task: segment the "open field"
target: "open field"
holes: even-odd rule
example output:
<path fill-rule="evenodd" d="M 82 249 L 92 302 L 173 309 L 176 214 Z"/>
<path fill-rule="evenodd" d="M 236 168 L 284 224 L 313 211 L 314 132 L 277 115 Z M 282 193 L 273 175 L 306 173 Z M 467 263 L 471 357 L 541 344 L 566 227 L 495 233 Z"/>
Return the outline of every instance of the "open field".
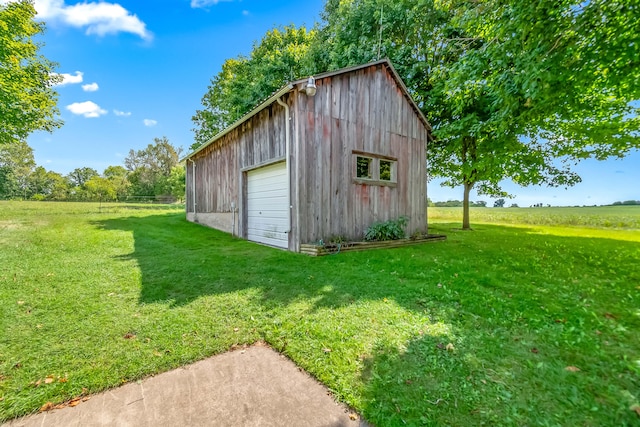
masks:
<path fill-rule="evenodd" d="M 640 230 L 640 205 L 626 206 L 574 207 L 511 208 L 470 208 L 471 223 L 517 224 L 526 225 L 576 226 L 591 228 L 620 229 L 633 229 Z M 462 207 L 428 207 L 429 221 L 442 222 L 462 221 Z"/>
<path fill-rule="evenodd" d="M 473 209 L 474 232 L 458 231 L 460 217 L 433 219 L 430 232 L 448 234 L 448 241 L 400 248 L 313 258 L 256 245 L 185 221 L 181 209 L 149 205 L 131 208 L 90 204 L 71 204 L 0 202 L 0 386 L 0 421 L 37 410 L 47 402 L 60 402 L 109 388 L 224 351 L 232 346 L 264 340 L 296 362 L 376 425 L 461 425 L 620 426 L 640 423 L 640 242 L 638 230 L 569 226 L 483 224 Z"/>

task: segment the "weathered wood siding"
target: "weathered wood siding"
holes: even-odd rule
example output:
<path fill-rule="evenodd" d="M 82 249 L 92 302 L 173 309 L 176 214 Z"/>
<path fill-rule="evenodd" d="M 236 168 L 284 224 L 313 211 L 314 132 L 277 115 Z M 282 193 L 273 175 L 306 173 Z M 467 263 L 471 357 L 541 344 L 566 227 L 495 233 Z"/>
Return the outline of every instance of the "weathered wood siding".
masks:
<path fill-rule="evenodd" d="M 232 202 L 239 210 L 241 219 L 243 214 L 243 199 L 244 173 L 248 169 L 284 158 L 286 149 L 285 138 L 285 117 L 284 108 L 274 103 L 225 135 L 192 157 L 196 165 L 195 172 L 195 213 L 221 213 L 232 212 Z M 194 212 L 193 165 L 188 160 L 186 182 L 187 212 Z M 242 219 L 240 225 L 240 235 L 244 234 Z"/>
<path fill-rule="evenodd" d="M 291 120 L 287 124 L 285 109 L 275 101 L 190 158 L 187 164 L 187 216 L 197 220 L 197 214 L 232 213 L 232 203 L 238 208 L 238 234 L 246 238 L 247 212 L 247 171 L 278 161 L 290 161 L 291 230 L 289 234 L 289 249 L 299 251 L 301 244 L 343 236 L 349 239 L 360 239 L 372 223 L 405 216 L 409 218 L 407 234 L 426 229 L 426 147 L 429 130 L 384 62 L 355 69 L 328 74 L 318 79 L 316 97 L 309 97 L 303 93 L 304 83 L 300 83 L 281 98 L 290 106 Z M 356 155 L 353 151 L 396 160 L 396 179 L 394 183 L 373 183 L 355 179 Z M 286 159 L 285 126 L 290 126 L 291 134 L 290 158 Z M 191 159 L 196 163 L 194 188 L 194 171 Z"/>
<path fill-rule="evenodd" d="M 410 233 L 426 229 L 426 146 L 428 135 L 427 129 L 384 64 L 379 64 L 351 72 L 327 77 L 316 81 L 318 88 L 315 97 L 307 97 L 300 86 L 293 91 L 295 112 L 293 145 L 296 173 L 292 180 L 294 198 L 293 233 L 295 240 L 292 245 L 299 251 L 299 244 L 316 242 L 321 239 L 326 241 L 333 236 L 342 236 L 352 239 L 361 238 L 368 226 L 376 222 L 406 216 L 410 219 L 406 231 Z M 374 185 L 355 182 L 355 159 L 354 150 L 398 159 L 396 185 Z"/>

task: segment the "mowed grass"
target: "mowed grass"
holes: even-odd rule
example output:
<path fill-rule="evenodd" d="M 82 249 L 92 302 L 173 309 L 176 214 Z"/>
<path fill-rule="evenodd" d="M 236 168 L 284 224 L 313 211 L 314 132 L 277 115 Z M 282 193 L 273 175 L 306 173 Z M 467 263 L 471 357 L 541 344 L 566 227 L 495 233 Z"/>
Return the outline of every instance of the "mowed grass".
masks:
<path fill-rule="evenodd" d="M 38 410 L 46 402 L 62 402 L 189 363 L 243 344 L 264 340 L 330 387 L 334 394 L 378 426 L 441 425 L 637 426 L 640 408 L 640 238 L 635 230 L 604 230 L 569 227 L 476 224 L 473 232 L 458 231 L 459 221 L 433 223 L 430 231 L 449 235 L 447 241 L 395 249 L 347 253 L 317 259 L 257 245 L 186 221 L 180 209 L 150 207 L 135 209 L 99 205 L 1 202 L 0 207 L 0 381 L 0 419 L 4 420 Z"/>

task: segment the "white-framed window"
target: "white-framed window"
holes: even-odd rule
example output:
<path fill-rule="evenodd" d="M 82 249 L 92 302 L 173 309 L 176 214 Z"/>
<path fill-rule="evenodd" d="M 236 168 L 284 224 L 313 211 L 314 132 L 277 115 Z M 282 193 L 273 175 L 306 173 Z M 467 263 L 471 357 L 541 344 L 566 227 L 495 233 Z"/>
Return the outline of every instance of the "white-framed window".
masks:
<path fill-rule="evenodd" d="M 355 183 L 386 186 L 394 186 L 397 182 L 397 159 L 392 157 L 378 154 L 362 152 L 353 150 L 354 166 L 354 173 L 353 178 Z"/>

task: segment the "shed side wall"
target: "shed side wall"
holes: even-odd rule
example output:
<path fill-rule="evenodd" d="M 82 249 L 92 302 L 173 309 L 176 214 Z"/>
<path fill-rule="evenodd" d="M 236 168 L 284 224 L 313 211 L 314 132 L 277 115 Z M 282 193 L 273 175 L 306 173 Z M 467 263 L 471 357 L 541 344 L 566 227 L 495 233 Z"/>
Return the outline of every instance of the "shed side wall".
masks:
<path fill-rule="evenodd" d="M 296 115 L 294 129 L 298 159 L 297 174 L 294 191 L 296 195 L 295 235 L 300 237 L 295 244 L 316 242 L 338 236 L 354 239 L 361 239 L 366 229 L 374 223 L 404 216 L 409 218 L 407 234 L 426 229 L 426 146 L 428 131 L 414 111 L 395 80 L 384 65 L 377 65 L 316 81 L 318 88 L 315 97 L 308 97 L 298 88 L 294 91 Z M 353 150 L 396 158 L 397 176 L 396 186 L 385 186 L 354 183 L 355 165 Z"/>
<path fill-rule="evenodd" d="M 246 237 L 245 223 L 246 218 L 243 214 L 245 203 L 243 189 L 246 170 L 284 158 L 286 153 L 285 134 L 285 117 L 284 108 L 274 103 L 203 150 L 187 162 L 186 193 L 188 218 L 226 231 L 226 227 L 217 226 L 215 221 L 199 221 L 197 217 L 208 218 L 213 214 L 232 213 L 232 203 L 240 214 L 237 219 L 239 235 Z M 191 161 L 195 162 L 195 193 L 194 188 L 193 165 Z"/>

